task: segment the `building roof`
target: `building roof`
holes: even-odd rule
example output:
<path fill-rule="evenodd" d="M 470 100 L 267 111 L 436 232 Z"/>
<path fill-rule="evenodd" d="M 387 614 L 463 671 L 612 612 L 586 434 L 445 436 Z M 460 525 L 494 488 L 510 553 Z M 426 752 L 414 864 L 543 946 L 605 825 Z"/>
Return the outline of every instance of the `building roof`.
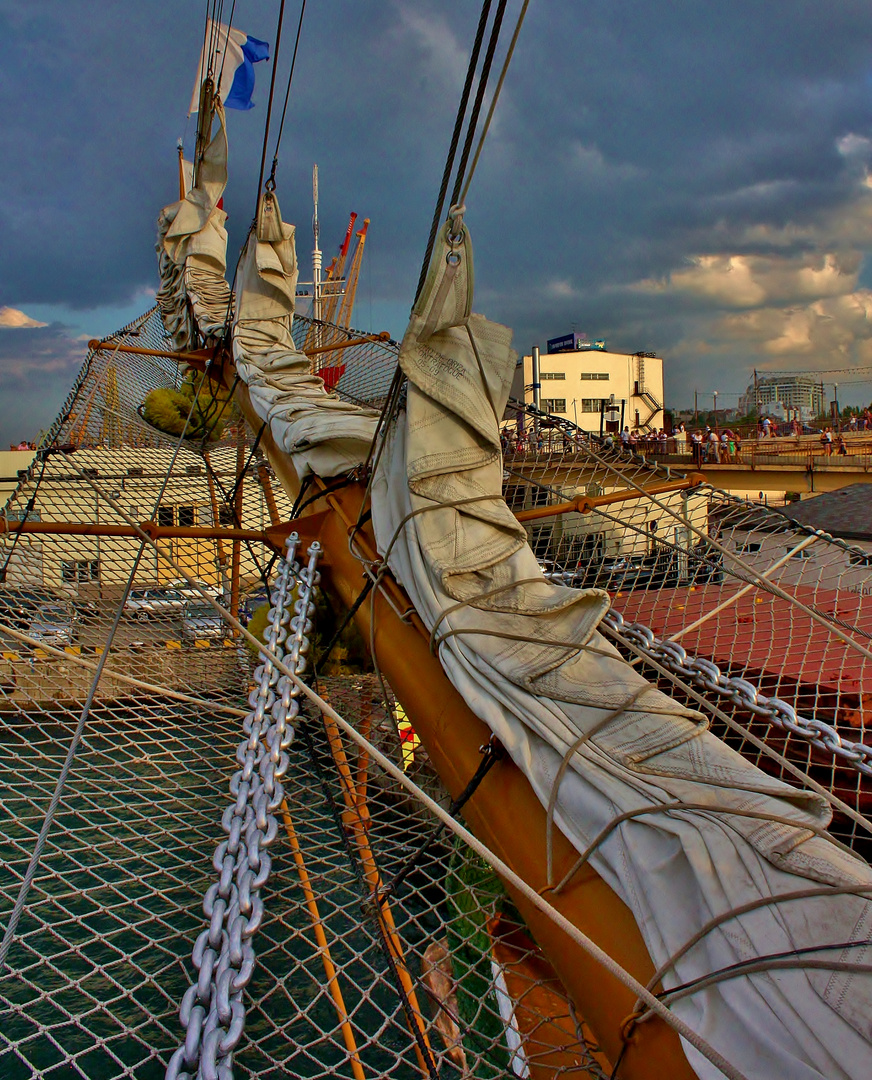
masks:
<path fill-rule="evenodd" d="M 854 483 L 843 488 L 780 508 L 778 512 L 798 523 L 826 531 L 835 537 L 872 541 L 872 484 Z"/>

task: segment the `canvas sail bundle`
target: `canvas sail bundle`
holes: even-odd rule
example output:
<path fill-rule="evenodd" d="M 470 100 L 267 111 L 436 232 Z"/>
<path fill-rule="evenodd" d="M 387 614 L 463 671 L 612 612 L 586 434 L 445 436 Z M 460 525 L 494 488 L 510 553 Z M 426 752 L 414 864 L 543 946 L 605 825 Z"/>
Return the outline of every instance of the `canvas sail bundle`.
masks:
<path fill-rule="evenodd" d="M 293 226 L 283 223 L 276 195 L 267 192 L 261 201 L 256 230 L 249 238 L 238 272 L 233 340 L 234 356 L 239 377 L 246 383 L 257 414 L 268 423 L 278 446 L 290 455 L 300 478 L 312 471 L 330 477 L 356 466 L 365 458 L 376 428 L 377 415 L 374 411 L 357 407 L 327 392 L 322 378 L 311 373 L 310 359 L 296 347 L 292 335 L 296 284 L 298 276 Z"/>
<path fill-rule="evenodd" d="M 163 209 L 158 220 L 158 243 L 159 269 L 161 284 L 156 298 L 164 323 L 176 349 L 185 351 L 199 346 L 198 332 L 207 342 L 222 335 L 230 310 L 230 291 L 225 278 L 227 235 L 225 227 L 226 214 L 218 205 L 227 183 L 227 139 L 224 111 L 220 101 L 215 101 L 215 112 L 219 127 L 208 145 L 197 171 L 196 182 L 183 198 Z"/>
<path fill-rule="evenodd" d="M 469 238 L 455 227 L 437 246 L 430 276 L 403 343 L 400 361 L 409 380 L 408 408 L 393 431 L 373 487 L 373 513 L 380 549 L 439 642 L 440 659 L 453 684 L 496 734 L 547 806 L 564 755 L 572 752 L 556 798 L 556 820 L 580 852 L 621 813 L 678 802 L 703 809 L 651 813 L 622 823 L 591 857 L 592 865 L 633 911 L 655 964 L 663 965 L 706 921 L 760 896 L 788 892 L 811 882 L 872 888 L 869 866 L 818 834 L 830 818 L 824 801 L 767 776 L 708 732 L 702 717 L 678 706 L 629 667 L 596 629 L 608 601 L 598 590 L 574 591 L 545 581 L 519 527 L 502 500 L 498 427 L 514 362 L 507 330 L 471 314 L 472 276 L 451 271 L 458 257 L 471 267 Z M 868 1062 L 869 1017 L 872 1012 L 872 976 L 826 970 L 794 971 L 730 980 L 684 999 L 674 1007 L 747 1077 L 858 1077 Z M 815 901 L 769 906 L 735 918 L 708 935 L 663 977 L 668 988 L 737 962 L 829 942 L 863 942 L 871 936 L 872 904 L 856 895 L 841 895 Z M 719 1071 L 687 1047 L 700 1077 L 719 1077 Z M 866 948 L 845 948 L 840 958 L 862 962 Z"/>

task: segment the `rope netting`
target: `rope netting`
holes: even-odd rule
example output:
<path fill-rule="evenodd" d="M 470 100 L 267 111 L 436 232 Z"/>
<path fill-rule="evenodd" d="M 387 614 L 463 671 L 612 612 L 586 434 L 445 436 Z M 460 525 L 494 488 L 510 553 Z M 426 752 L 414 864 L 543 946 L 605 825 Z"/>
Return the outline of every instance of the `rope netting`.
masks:
<path fill-rule="evenodd" d="M 0 712 L 4 741 L 0 836 L 0 919 L 8 939 L 1 984 L 0 1071 L 5 1076 L 157 1077 L 186 1071 L 207 1050 L 245 1076 L 402 1076 L 609 1075 L 611 1069 L 490 866 L 320 710 L 305 703 L 286 735 L 255 733 L 257 696 L 280 693 L 248 643 L 200 590 L 250 623 L 284 602 L 314 659 L 342 619 L 322 598 L 299 614 L 305 574 L 295 562 L 283 600 L 275 589 L 282 562 L 262 534 L 293 511 L 259 451 L 258 437 L 228 405 L 217 438 L 180 440 L 146 422 L 139 407 L 149 391 L 182 385 L 176 361 L 124 351 L 126 346 L 166 349 L 168 340 L 151 312 L 90 354 L 60 415 L 7 505 L 0 555 Z M 870 767 L 866 685 L 872 626 L 864 609 L 869 553 L 704 485 L 607 448 L 568 432 L 505 447 L 505 495 L 513 510 L 545 514 L 527 522 L 531 545 L 554 580 L 608 589 L 614 602 L 604 628 L 631 661 L 680 700 L 709 711 L 714 730 L 771 773 L 827 792 L 835 808 L 834 834 L 866 852 Z M 364 645 L 345 635 L 314 683 L 337 712 L 444 807 L 450 800 L 391 691 L 369 668 Z M 265 879 L 256 886 L 264 915 L 240 914 L 241 885 L 218 877 L 246 739 L 287 753 Z M 396 345 L 370 341 L 315 355 L 314 368 L 337 367 L 332 385 L 350 401 L 383 405 L 395 369 Z M 230 941 L 233 920 L 249 930 L 257 962 L 230 969 L 204 936 L 218 909 L 217 941 Z M 298 319 L 298 344 L 311 348 L 348 340 L 347 332 Z M 257 849 L 244 806 L 235 840 L 242 855 Z M 226 970 L 237 980 L 223 1014 L 215 1002 Z M 548 506 L 583 496 L 585 510 L 548 515 Z M 58 801 L 39 861 L 33 862 L 54 796 Z M 131 526 L 144 520 L 168 531 L 151 539 Z M 244 1038 L 234 1027 L 233 1001 L 245 1004 Z M 83 737 L 65 772 L 83 715 Z"/>
<path fill-rule="evenodd" d="M 147 424 L 138 409 L 148 391 L 181 385 L 175 361 L 126 352 L 125 345 L 161 350 L 169 344 L 153 313 L 115 335 L 111 349 L 92 350 L 58 420 L 41 443 L 70 453 L 39 453 L 5 508 L 9 528 L 0 545 L 0 719 L 4 744 L 0 832 L 0 922 L 10 938 L 0 979 L 0 1074 L 12 1080 L 34 1077 L 163 1077 L 178 1047 L 193 1037 L 184 995 L 203 975 L 203 957 L 191 951 L 210 921 L 203 914 L 227 817 L 259 676 L 255 652 L 184 578 L 185 574 L 244 621 L 276 605 L 277 555 L 257 534 L 292 508 L 258 451 L 256 435 L 230 410 L 218 440 L 178 439 Z M 304 705 L 290 742 L 268 880 L 262 884 L 263 920 L 251 933 L 257 960 L 245 989 L 245 1035 L 232 1052 L 237 1075 L 498 1077 L 536 1073 L 605 1076 L 610 1069 L 492 870 L 318 710 Z M 444 806 L 450 801 L 392 694 L 344 638 L 315 685 L 351 724 Z M 393 376 L 395 346 L 367 343 L 324 355 L 344 365 L 349 397 L 378 406 Z M 319 600 L 311 642 L 314 653 L 332 634 L 336 617 Z M 129 522 L 149 521 L 180 534 L 145 542 Z M 49 806 L 61 791 L 29 888 L 27 883 Z M 66 774 L 64 766 L 85 708 L 83 735 Z M 303 578 L 295 563 L 290 609 Z M 237 540 L 218 534 L 223 528 L 254 534 Z M 374 885 L 392 886 L 380 902 L 373 898 Z M 95 668 L 106 653 L 106 666 L 94 688 Z M 313 328 L 300 320 L 301 343 Z M 24 522 L 50 531 L 16 530 Z"/>
<path fill-rule="evenodd" d="M 797 784 L 806 776 L 836 796 L 834 833 L 868 851 L 868 830 L 862 826 L 872 807 L 872 699 L 868 691 L 872 654 L 871 551 L 796 523 L 770 507 L 736 498 L 703 483 L 676 484 L 691 473 L 649 464 L 642 455 L 623 453 L 577 432 L 545 429 L 537 436 L 505 441 L 505 499 L 516 512 L 528 511 L 527 532 L 544 572 L 557 581 L 575 586 L 606 588 L 613 602 L 604 628 L 633 663 L 670 693 L 711 713 L 714 730 L 763 768 Z M 586 497 L 582 511 L 547 515 L 547 507 Z M 766 743 L 763 749 L 728 719 Z"/>

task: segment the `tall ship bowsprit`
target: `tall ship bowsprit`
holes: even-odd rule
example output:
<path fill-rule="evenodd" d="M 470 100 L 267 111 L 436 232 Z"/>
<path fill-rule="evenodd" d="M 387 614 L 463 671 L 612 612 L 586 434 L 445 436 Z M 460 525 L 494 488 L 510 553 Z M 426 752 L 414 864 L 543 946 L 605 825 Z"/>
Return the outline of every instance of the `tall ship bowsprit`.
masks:
<path fill-rule="evenodd" d="M 519 4 L 512 39 L 485 2 L 405 337 L 355 331 L 353 305 L 369 223 L 352 216 L 336 258 L 322 269 L 317 183 L 312 281 L 299 282 L 295 228 L 282 216 L 280 90 L 273 70 L 259 197 L 239 261 L 226 259 L 227 107 L 245 108 L 266 44 L 208 15 L 195 106 L 199 123 L 190 163 L 180 155 L 180 197 L 159 213 L 157 305 L 90 349 L 61 412 L 24 469 L 0 519 L 0 718 L 4 737 L 0 819 L 0 1073 L 5 1078 L 419 1077 L 859 1080 L 869 1074 L 872 1004 L 872 803 L 870 550 L 721 491 L 688 466 L 660 466 L 510 394 L 517 363 L 509 329 L 473 312 L 473 254 L 465 204 L 528 3 Z"/>

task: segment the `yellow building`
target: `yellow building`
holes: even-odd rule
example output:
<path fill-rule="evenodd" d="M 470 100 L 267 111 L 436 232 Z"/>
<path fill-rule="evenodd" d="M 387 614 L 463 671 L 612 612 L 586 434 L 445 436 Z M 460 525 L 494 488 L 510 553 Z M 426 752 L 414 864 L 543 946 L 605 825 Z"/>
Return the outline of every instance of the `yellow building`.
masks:
<path fill-rule="evenodd" d="M 591 347 L 553 353 L 541 353 L 539 360 L 540 406 L 543 410 L 566 418 L 585 430 L 599 432 L 601 415 L 603 415 L 603 430 L 619 431 L 621 425 L 644 432 L 663 428 L 663 359 L 650 353 L 625 354 Z M 511 391 L 512 397 L 535 405 L 534 369 L 533 354 L 519 358 Z"/>
<path fill-rule="evenodd" d="M 9 525 L 27 518 L 29 522 L 125 526 L 125 514 L 137 522 L 150 521 L 172 528 L 235 526 L 233 506 L 237 472 L 237 448 L 225 445 L 209 452 L 208 463 L 199 455 L 183 447 L 168 477 L 173 451 L 167 448 L 80 449 L 69 459 L 61 453 L 35 460 L 33 452 L 4 452 L 0 458 L 4 488 L 0 497 Z M 64 589 L 84 595 L 111 596 L 126 583 L 141 543 L 137 537 L 28 533 L 18 535 L 0 534 L 0 568 L 6 567 L 6 585 L 25 584 Z M 232 559 L 232 542 L 198 537 L 162 541 L 164 548 L 189 576 L 226 587 Z M 241 483 L 241 528 L 262 532 L 270 523 L 269 500 L 257 466 L 253 461 L 245 470 Z M 178 578 L 176 571 L 151 548 L 146 548 L 134 578 L 137 585 L 161 584 Z M 270 555 L 261 543 L 239 544 L 240 578 L 243 584 L 256 582 Z M 272 487 L 281 519 L 290 516 L 291 504 L 278 484 Z M 101 497 L 78 471 L 85 472 L 108 498 Z"/>

